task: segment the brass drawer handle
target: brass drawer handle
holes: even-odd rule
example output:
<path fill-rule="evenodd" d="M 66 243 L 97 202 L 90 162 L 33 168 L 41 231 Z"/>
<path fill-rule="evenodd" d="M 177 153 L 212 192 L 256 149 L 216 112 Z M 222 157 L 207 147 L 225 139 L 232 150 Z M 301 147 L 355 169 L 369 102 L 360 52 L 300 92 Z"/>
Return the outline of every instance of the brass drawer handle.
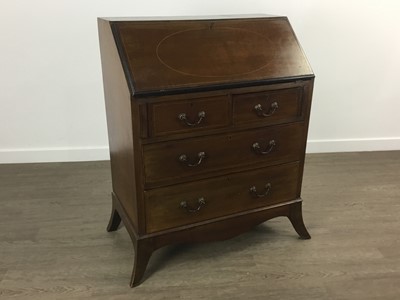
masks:
<path fill-rule="evenodd" d="M 258 154 L 260 154 L 265 155 L 270 153 L 276 145 L 276 144 L 275 140 L 270 140 L 269 143 L 269 147 L 264 151 L 262 151 L 260 146 L 258 142 L 253 143 L 252 147 L 254 151 Z"/>
<path fill-rule="evenodd" d="M 191 167 L 195 167 L 200 165 L 205 157 L 206 157 L 206 153 L 202 151 L 197 154 L 198 158 L 198 161 L 194 163 L 190 163 L 188 158 L 186 154 L 181 154 L 179 157 L 179 161 L 186 164 L 186 166 Z"/>
<path fill-rule="evenodd" d="M 198 212 L 206 203 L 204 198 L 202 197 L 201 196 L 198 200 L 198 206 L 195 208 L 190 207 L 186 201 L 182 201 L 180 204 L 180 207 L 184 209 L 186 209 L 187 212 L 192 213 Z"/>
<path fill-rule="evenodd" d="M 257 198 L 266 197 L 270 191 L 271 187 L 271 184 L 269 183 L 267 183 L 264 188 L 265 192 L 263 194 L 259 194 L 257 191 L 256 187 L 254 186 L 250 187 L 250 189 L 249 190 L 252 195 Z"/>
<path fill-rule="evenodd" d="M 262 105 L 260 104 L 255 105 L 254 108 L 255 109 L 258 116 L 261 117 L 269 117 L 273 115 L 276 111 L 278 108 L 278 103 L 276 102 L 272 102 L 269 109 L 267 113 L 264 113 Z"/>
<path fill-rule="evenodd" d="M 183 121 L 187 126 L 193 127 L 197 126 L 202 122 L 206 115 L 205 111 L 200 111 L 198 114 L 198 120 L 194 122 L 190 122 L 187 118 L 187 117 L 186 113 L 180 113 L 178 116 L 179 120 Z"/>

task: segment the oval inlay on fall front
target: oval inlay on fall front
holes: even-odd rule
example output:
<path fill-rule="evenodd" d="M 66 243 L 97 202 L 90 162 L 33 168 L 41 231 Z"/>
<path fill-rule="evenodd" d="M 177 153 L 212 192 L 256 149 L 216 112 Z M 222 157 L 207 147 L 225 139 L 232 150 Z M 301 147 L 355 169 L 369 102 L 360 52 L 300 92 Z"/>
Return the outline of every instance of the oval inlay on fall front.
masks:
<path fill-rule="evenodd" d="M 207 28 L 197 29 L 192 29 L 176 32 L 165 37 L 160 41 L 157 47 L 157 56 L 161 63 L 172 70 L 185 75 L 204 77 L 223 77 L 236 76 L 255 72 L 266 67 L 273 60 L 275 51 L 265 51 L 265 49 L 275 48 L 274 44 L 267 37 L 255 32 L 238 28 L 222 27 L 219 28 L 211 26 Z"/>

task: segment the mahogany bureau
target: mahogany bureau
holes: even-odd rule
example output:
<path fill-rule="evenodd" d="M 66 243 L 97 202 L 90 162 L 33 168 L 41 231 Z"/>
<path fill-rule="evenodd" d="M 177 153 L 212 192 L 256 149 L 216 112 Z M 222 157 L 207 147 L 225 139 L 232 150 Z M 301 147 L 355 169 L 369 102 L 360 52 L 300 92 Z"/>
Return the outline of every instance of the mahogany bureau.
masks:
<path fill-rule="evenodd" d="M 131 286 L 139 285 L 153 251 L 167 244 L 219 240 L 236 236 L 269 219 L 286 215 L 301 238 L 310 238 L 302 219 L 301 187 L 314 76 L 311 68 L 286 17 L 259 15 L 206 18 L 147 19 L 133 18 L 99 18 L 98 22 L 112 173 L 112 212 L 107 231 L 117 230 L 122 220 L 133 242 L 135 255 Z"/>

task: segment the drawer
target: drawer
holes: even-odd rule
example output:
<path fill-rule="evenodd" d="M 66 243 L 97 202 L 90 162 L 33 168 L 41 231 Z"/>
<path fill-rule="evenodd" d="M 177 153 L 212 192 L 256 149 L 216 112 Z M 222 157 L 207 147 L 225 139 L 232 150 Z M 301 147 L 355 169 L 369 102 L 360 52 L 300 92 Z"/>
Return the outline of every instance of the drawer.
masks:
<path fill-rule="evenodd" d="M 230 97 L 223 95 L 225 96 L 220 96 L 205 98 L 201 98 L 165 103 L 156 103 L 150 104 L 149 114 L 150 124 L 150 132 L 151 136 L 160 136 L 183 133 L 201 131 L 217 128 L 225 127 L 231 124 L 231 106 Z"/>
<path fill-rule="evenodd" d="M 302 88 L 292 88 L 290 89 L 277 90 L 265 92 L 242 94 L 233 96 L 234 114 L 233 120 L 235 125 L 237 124 L 256 123 L 262 125 L 285 123 L 302 120 L 304 117 L 304 105 L 302 95 Z"/>
<path fill-rule="evenodd" d="M 305 129 L 303 123 L 290 124 L 236 132 L 225 134 L 152 144 L 143 145 L 146 187 L 152 187 L 175 182 L 181 182 L 196 178 L 208 177 L 215 172 L 241 167 L 245 169 L 300 160 L 304 143 L 304 133 Z"/>
<path fill-rule="evenodd" d="M 189 224 L 244 211 L 292 200 L 299 197 L 298 183 L 299 177 L 299 163 L 291 163 L 248 172 L 232 174 L 216 178 L 145 191 L 146 211 L 146 230 L 150 233 Z"/>

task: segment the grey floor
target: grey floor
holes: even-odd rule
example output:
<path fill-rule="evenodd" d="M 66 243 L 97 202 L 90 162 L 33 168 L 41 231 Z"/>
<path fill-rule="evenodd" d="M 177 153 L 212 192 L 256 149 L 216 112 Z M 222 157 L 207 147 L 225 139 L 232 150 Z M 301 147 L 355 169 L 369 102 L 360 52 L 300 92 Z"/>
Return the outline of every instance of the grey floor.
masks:
<path fill-rule="evenodd" d="M 204 244 L 171 246 L 158 250 L 151 258 L 143 284 L 131 290 L 128 285 L 132 266 L 133 252 L 130 240 L 124 227 L 115 233 L 106 233 L 105 228 L 109 218 L 111 181 L 108 162 L 0 165 L 0 299 L 241 299 L 400 299 L 400 151 L 333 154 L 316 154 L 307 156 L 303 189 L 305 222 L 312 236 L 311 240 L 299 240 L 287 219 L 279 218 L 269 221 L 238 237 L 227 241 Z"/>

